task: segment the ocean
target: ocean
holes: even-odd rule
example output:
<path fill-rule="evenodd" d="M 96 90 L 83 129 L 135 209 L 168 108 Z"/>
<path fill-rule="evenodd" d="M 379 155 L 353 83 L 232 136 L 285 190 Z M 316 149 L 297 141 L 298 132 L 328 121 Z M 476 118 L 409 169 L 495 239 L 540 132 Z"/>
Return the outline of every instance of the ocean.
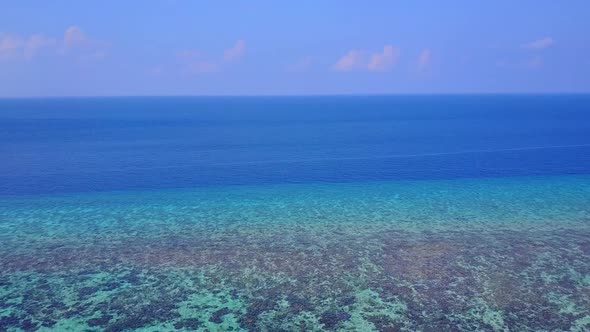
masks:
<path fill-rule="evenodd" d="M 417 95 L 405 96 L 228 97 L 135 97 L 0 99 L 0 331 L 528 331 L 589 331 L 590 323 L 590 95 Z"/>

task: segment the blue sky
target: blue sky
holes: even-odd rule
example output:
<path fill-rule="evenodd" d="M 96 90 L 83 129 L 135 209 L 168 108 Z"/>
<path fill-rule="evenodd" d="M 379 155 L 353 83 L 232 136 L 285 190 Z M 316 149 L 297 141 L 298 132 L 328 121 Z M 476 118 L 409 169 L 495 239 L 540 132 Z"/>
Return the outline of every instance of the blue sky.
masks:
<path fill-rule="evenodd" d="M 590 1 L 304 1 L 46 1 L 6 0 L 0 3 L 0 97 L 40 96 L 135 95 L 261 95 L 447 93 L 590 92 Z"/>

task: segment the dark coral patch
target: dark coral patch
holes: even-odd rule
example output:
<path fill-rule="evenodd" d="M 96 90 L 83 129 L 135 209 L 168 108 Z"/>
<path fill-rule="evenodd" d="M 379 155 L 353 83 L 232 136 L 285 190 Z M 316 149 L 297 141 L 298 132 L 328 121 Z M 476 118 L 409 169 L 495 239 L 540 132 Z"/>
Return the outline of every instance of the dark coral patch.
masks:
<path fill-rule="evenodd" d="M 275 308 L 276 304 L 275 302 L 267 299 L 254 299 L 248 307 L 245 315 L 242 316 L 239 320 L 240 325 L 245 328 L 251 330 L 256 330 L 256 325 L 259 315 L 267 311 L 271 310 Z"/>
<path fill-rule="evenodd" d="M 375 325 L 376 328 L 380 331 L 394 332 L 401 331 L 401 327 L 399 326 L 388 317 L 387 316 L 379 315 L 368 316 L 368 320 Z"/>
<path fill-rule="evenodd" d="M 85 287 L 80 289 L 79 288 L 78 295 L 81 297 L 85 297 L 91 295 L 95 293 L 99 290 L 97 287 Z"/>
<path fill-rule="evenodd" d="M 334 328 L 343 322 L 348 320 L 351 316 L 347 313 L 344 311 L 329 311 L 322 314 L 320 321 L 324 326 L 325 328 L 332 329 Z"/>
<path fill-rule="evenodd" d="M 25 331 L 34 331 L 38 328 L 39 324 L 35 323 L 29 319 L 25 319 L 20 322 L 20 328 Z"/>
<path fill-rule="evenodd" d="M 41 325 L 41 326 L 49 328 L 54 327 L 57 322 L 54 320 L 48 320 L 50 319 L 43 321 Z"/>
<path fill-rule="evenodd" d="M 17 326 L 20 322 L 20 318 L 14 315 L 10 315 L 8 316 L 0 317 L 0 331 L 4 331 L 8 329 L 8 327 L 12 327 Z"/>
<path fill-rule="evenodd" d="M 120 283 L 116 282 L 112 281 L 114 282 L 108 282 L 102 285 L 101 289 L 104 291 L 111 291 L 116 289 L 121 286 Z"/>
<path fill-rule="evenodd" d="M 230 313 L 230 310 L 226 307 L 223 308 L 218 310 L 214 312 L 210 318 L 210 320 L 211 322 L 219 324 L 220 323 L 223 321 L 223 316 L 224 316 Z"/>
<path fill-rule="evenodd" d="M 108 324 L 113 317 L 113 316 L 107 314 L 99 317 L 93 318 L 88 320 L 87 323 L 90 326 L 104 326 Z"/>
<path fill-rule="evenodd" d="M 196 318 L 189 318 L 181 320 L 175 323 L 174 326 L 177 329 L 182 329 L 195 330 L 199 328 L 202 324 L 200 320 Z"/>
<path fill-rule="evenodd" d="M 131 330 L 141 328 L 147 326 L 151 324 L 153 320 L 152 318 L 140 315 L 128 315 L 123 318 L 115 322 L 108 325 L 105 330 L 106 331 L 114 332 L 119 331 Z"/>

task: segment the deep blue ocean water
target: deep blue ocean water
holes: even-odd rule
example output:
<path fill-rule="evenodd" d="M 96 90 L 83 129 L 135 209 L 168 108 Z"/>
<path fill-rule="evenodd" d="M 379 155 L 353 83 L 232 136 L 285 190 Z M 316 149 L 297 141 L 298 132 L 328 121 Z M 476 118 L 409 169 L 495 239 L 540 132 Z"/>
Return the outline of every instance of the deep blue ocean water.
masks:
<path fill-rule="evenodd" d="M 590 174 L 590 95 L 541 95 L 483 96 L 314 97 L 140 98 L 18 99 L 0 101 L 0 195 L 170 188 L 233 184 L 347 182 L 410 179 L 446 179 L 472 177 L 579 174 Z"/>
<path fill-rule="evenodd" d="M 49 98 L 0 100 L 0 331 L 548 331 L 590 331 L 590 95 L 467 95 L 449 96 Z"/>

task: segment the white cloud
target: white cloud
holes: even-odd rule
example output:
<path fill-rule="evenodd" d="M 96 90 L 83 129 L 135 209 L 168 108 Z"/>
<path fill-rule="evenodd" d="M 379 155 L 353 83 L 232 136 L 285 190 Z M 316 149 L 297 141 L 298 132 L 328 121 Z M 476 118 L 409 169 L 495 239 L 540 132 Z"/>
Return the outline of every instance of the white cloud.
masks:
<path fill-rule="evenodd" d="M 294 63 L 287 66 L 287 71 L 292 72 L 303 72 L 307 70 L 311 67 L 312 62 L 312 58 L 309 56 L 307 56 L 303 58 Z"/>
<path fill-rule="evenodd" d="M 4 58 L 4 59 L 8 58 L 17 57 L 21 54 L 23 45 L 24 43 L 21 37 L 13 35 L 7 34 L 0 34 L 0 58 Z"/>
<path fill-rule="evenodd" d="M 182 71 L 186 74 L 206 73 L 218 71 L 219 67 L 215 62 L 208 61 L 203 59 L 203 56 L 201 51 L 197 49 L 187 49 L 177 53 L 177 57 L 181 60 Z"/>
<path fill-rule="evenodd" d="M 333 65 L 333 69 L 337 71 L 349 71 L 362 65 L 363 59 L 362 52 L 359 50 L 351 50 L 343 56 Z"/>
<path fill-rule="evenodd" d="M 400 53 L 400 49 L 390 45 L 385 45 L 382 51 L 371 54 L 368 57 L 365 50 L 354 49 L 349 51 L 336 62 L 332 67 L 333 70 L 345 72 L 355 70 L 366 70 L 374 72 L 386 71 L 387 70 L 397 63 Z"/>
<path fill-rule="evenodd" d="M 430 63 L 431 59 L 431 53 L 430 49 L 425 49 L 419 54 L 418 59 L 418 70 L 422 71 L 423 70 L 427 68 Z"/>
<path fill-rule="evenodd" d="M 7 58 L 32 60 L 40 54 L 44 53 L 48 55 L 70 55 L 80 60 L 95 59 L 104 57 L 109 44 L 105 42 L 91 39 L 86 36 L 78 26 L 70 26 L 65 31 L 62 38 L 55 38 L 46 36 L 42 34 L 35 34 L 23 37 L 16 35 L 4 34 L 0 36 L 0 58 Z"/>
<path fill-rule="evenodd" d="M 77 26 L 70 26 L 65 31 L 63 36 L 62 45 L 60 52 L 62 54 L 71 54 L 76 56 L 80 60 L 91 60 L 104 58 L 110 45 L 106 42 L 90 38 Z"/>
<path fill-rule="evenodd" d="M 69 26 L 64 33 L 63 41 L 65 46 L 68 47 L 74 46 L 78 44 L 82 44 L 86 42 L 88 40 L 86 36 L 78 26 Z"/>
<path fill-rule="evenodd" d="M 178 71 L 182 74 L 186 75 L 186 74 L 190 75 L 202 73 L 209 73 L 221 71 L 225 65 L 224 61 L 229 61 L 236 60 L 245 55 L 246 49 L 246 42 L 240 38 L 231 48 L 224 50 L 223 59 L 216 57 L 211 58 L 206 56 L 200 49 L 188 49 L 177 52 L 176 55 L 178 62 L 172 66 L 172 71 Z"/>
<path fill-rule="evenodd" d="M 527 43 L 521 45 L 522 48 L 533 50 L 540 50 L 545 49 L 551 47 L 554 43 L 554 42 L 553 38 L 549 37 L 545 37 L 540 39 Z"/>
<path fill-rule="evenodd" d="M 244 40 L 241 39 L 236 42 L 234 46 L 224 51 L 224 59 L 227 61 L 235 60 L 241 57 L 245 54 L 246 48 L 246 44 Z"/>
<path fill-rule="evenodd" d="M 57 43 L 55 39 L 44 36 L 40 34 L 34 34 L 28 38 L 24 45 L 23 56 L 24 54 L 25 59 L 30 60 L 36 56 L 42 49 L 54 47 Z"/>
<path fill-rule="evenodd" d="M 374 53 L 371 57 L 367 67 L 371 71 L 383 71 L 388 69 L 396 63 L 400 53 L 399 49 L 394 47 L 391 45 L 385 45 L 382 52 Z"/>

